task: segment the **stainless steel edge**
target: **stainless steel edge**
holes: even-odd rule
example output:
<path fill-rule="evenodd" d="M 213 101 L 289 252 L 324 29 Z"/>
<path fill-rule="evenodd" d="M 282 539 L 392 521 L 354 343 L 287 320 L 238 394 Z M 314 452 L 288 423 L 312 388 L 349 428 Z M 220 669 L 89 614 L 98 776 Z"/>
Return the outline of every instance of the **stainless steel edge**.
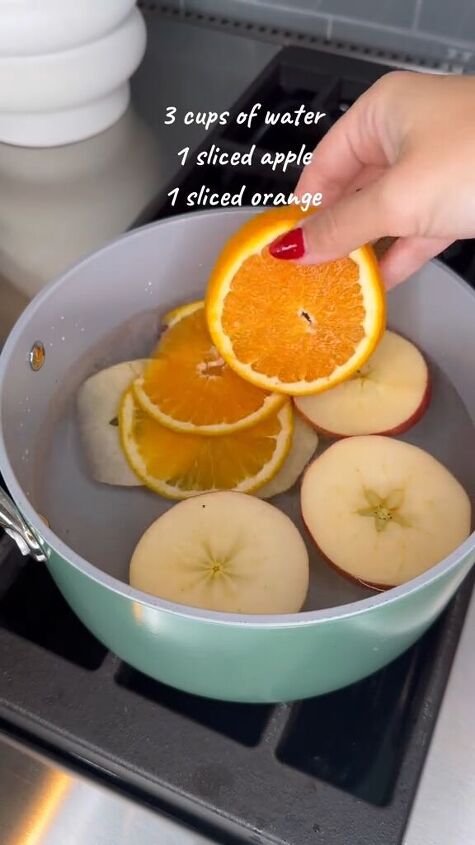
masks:
<path fill-rule="evenodd" d="M 217 845 L 216 841 L 204 837 L 161 813 L 151 810 L 92 780 L 80 775 L 0 733 L 0 845 L 81 845 L 86 842 L 92 845 L 130 845 L 134 842 L 144 845 Z"/>
<path fill-rule="evenodd" d="M 474 654 L 475 638 L 475 592 L 471 600 L 445 695 L 421 778 L 404 840 L 402 845 L 474 845 L 475 841 L 475 658 Z"/>
<path fill-rule="evenodd" d="M 47 558 L 46 552 L 43 550 L 41 541 L 34 530 L 27 525 L 12 499 L 8 496 L 4 490 L 0 488 L 0 526 L 14 541 L 23 556 L 31 555 L 37 562 L 45 562 Z"/>

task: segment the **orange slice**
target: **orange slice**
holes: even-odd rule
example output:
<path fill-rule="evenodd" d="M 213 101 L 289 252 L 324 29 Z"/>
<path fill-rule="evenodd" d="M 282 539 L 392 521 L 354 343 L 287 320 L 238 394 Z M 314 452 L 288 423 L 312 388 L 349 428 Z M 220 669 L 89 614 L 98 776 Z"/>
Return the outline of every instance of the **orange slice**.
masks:
<path fill-rule="evenodd" d="M 198 300 L 193 302 L 180 305 L 166 313 L 161 320 L 161 324 L 164 329 L 169 329 L 185 317 L 186 317 L 203 308 L 204 304 L 203 300 Z"/>
<path fill-rule="evenodd" d="M 193 303 L 176 309 L 168 315 L 168 327 L 162 336 L 156 351 L 156 357 L 149 362 L 144 376 L 137 379 L 133 386 L 136 397 L 143 410 L 162 425 L 174 431 L 211 436 L 233 432 L 251 427 L 282 406 L 283 397 L 263 390 L 240 378 L 224 361 L 211 340 L 206 323 L 204 303 Z"/>
<path fill-rule="evenodd" d="M 208 437 L 174 432 L 162 426 L 143 411 L 135 399 L 134 392 L 129 389 L 124 395 L 119 412 L 119 423 L 122 449 L 132 469 L 147 487 L 169 499 L 183 499 L 199 493 L 221 490 L 232 490 L 247 493 L 257 490 L 275 476 L 284 462 L 291 446 L 293 427 L 293 413 L 291 404 L 288 400 L 277 412 L 250 429 L 220 437 Z"/>
<path fill-rule="evenodd" d="M 219 257 L 210 278 L 206 301 L 207 320 L 211 336 L 221 356 L 237 374 L 260 388 L 292 395 L 302 395 L 320 392 L 346 379 L 361 367 L 374 350 L 385 326 L 385 296 L 374 254 L 370 246 L 363 246 L 345 258 L 320 265 L 306 265 L 272 258 L 266 246 L 275 239 L 300 223 L 305 215 L 296 206 L 269 210 L 251 219 L 230 238 Z"/>

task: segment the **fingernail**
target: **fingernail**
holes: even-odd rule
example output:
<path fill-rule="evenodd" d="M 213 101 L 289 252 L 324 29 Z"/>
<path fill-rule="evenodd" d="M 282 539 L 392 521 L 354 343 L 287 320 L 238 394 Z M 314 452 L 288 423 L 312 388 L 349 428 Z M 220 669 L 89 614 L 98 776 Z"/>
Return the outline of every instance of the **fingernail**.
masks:
<path fill-rule="evenodd" d="M 299 227 L 288 232 L 273 241 L 269 246 L 269 252 L 273 257 L 278 259 L 295 260 L 301 258 L 305 253 L 305 247 L 303 229 Z"/>

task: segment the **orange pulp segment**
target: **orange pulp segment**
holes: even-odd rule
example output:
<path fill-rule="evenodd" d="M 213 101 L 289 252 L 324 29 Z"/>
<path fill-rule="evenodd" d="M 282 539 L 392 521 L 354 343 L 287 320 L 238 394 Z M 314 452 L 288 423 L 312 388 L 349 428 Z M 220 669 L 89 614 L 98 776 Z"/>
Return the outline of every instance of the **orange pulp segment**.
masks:
<path fill-rule="evenodd" d="M 282 406 L 283 398 L 253 385 L 239 377 L 225 362 L 211 340 L 205 319 L 204 302 L 198 308 L 195 304 L 184 306 L 172 312 L 175 316 L 161 338 L 154 357 L 149 361 L 144 375 L 134 382 L 135 395 L 142 408 L 160 424 L 174 431 L 212 436 L 249 428 Z"/>
<path fill-rule="evenodd" d="M 119 424 L 122 449 L 132 469 L 147 487 L 169 499 L 182 499 L 200 493 L 218 490 L 234 490 L 245 493 L 250 493 L 264 485 L 275 476 L 281 467 L 290 449 L 293 429 L 293 413 L 290 401 L 286 400 L 279 410 L 252 428 L 219 437 L 207 437 L 191 434 L 178 433 L 164 427 L 144 412 L 135 399 L 134 392 L 130 389 L 124 394 L 119 411 Z"/>
<path fill-rule="evenodd" d="M 364 246 L 342 259 L 319 265 L 309 265 L 273 258 L 268 249 L 268 243 L 302 222 L 304 215 L 297 207 L 284 207 L 261 213 L 246 223 L 229 239 L 218 259 L 210 278 L 206 300 L 207 321 L 211 336 L 220 355 L 237 374 L 260 388 L 292 395 L 316 393 L 329 388 L 351 376 L 373 352 L 385 328 L 385 295 L 372 247 Z"/>

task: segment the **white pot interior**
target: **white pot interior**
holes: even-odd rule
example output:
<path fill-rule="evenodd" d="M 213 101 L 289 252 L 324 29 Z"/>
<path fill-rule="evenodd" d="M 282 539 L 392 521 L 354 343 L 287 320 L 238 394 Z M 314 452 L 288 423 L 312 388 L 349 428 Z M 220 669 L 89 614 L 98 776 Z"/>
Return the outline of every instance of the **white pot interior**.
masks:
<path fill-rule="evenodd" d="M 2 356 L 1 420 L 5 447 L 16 478 L 36 510 L 47 518 L 53 531 L 76 552 L 103 571 L 127 583 L 129 556 L 144 529 L 171 504 L 143 488 L 113 488 L 96 484 L 90 478 L 79 443 L 75 406 L 76 389 L 89 374 L 110 364 L 147 355 L 156 340 L 160 313 L 179 303 L 200 297 L 216 255 L 226 238 L 252 213 L 246 210 L 224 212 L 220 210 L 177 217 L 134 232 L 83 261 L 37 297 L 16 326 Z M 448 466 L 473 497 L 475 474 L 474 424 L 475 400 L 473 365 L 475 358 L 475 292 L 435 261 L 389 296 L 388 324 L 408 336 L 424 350 L 432 365 L 433 399 L 425 418 L 402 438 L 423 447 Z M 371 592 L 344 579 L 322 561 L 309 540 L 312 576 L 306 610 L 334 607 L 365 598 Z M 293 518 L 305 537 L 300 517 L 298 488 L 272 500 Z M 28 362 L 30 347 L 41 339 L 47 355 L 43 368 L 33 373 Z"/>

